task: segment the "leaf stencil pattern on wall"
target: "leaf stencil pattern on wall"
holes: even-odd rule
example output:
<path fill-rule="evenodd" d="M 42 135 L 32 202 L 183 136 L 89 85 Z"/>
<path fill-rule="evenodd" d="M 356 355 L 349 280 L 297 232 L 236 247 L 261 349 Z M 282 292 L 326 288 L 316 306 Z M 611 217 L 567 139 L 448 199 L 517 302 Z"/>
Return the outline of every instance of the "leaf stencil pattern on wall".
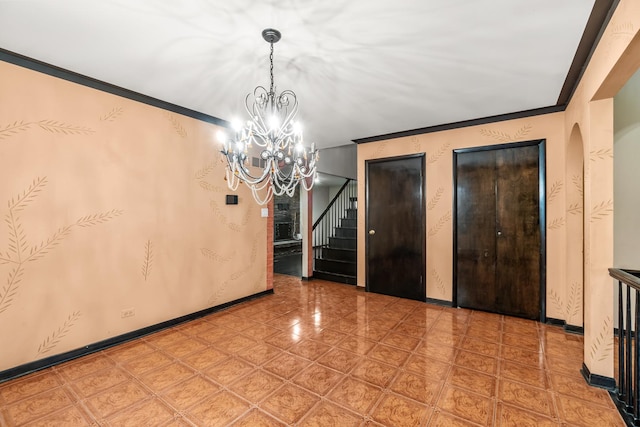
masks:
<path fill-rule="evenodd" d="M 577 191 L 582 198 L 584 193 L 583 188 L 583 180 L 581 176 L 577 175 L 573 175 L 572 177 L 572 181 Z"/>
<path fill-rule="evenodd" d="M 444 187 L 439 187 L 436 191 L 435 195 L 430 199 L 427 205 L 427 209 L 429 210 L 433 210 L 437 205 L 441 198 L 444 193 Z"/>
<path fill-rule="evenodd" d="M 153 251 L 152 244 L 150 240 L 148 240 L 145 245 L 145 253 L 143 262 L 141 270 L 142 275 L 146 281 L 151 271 L 151 267 L 153 262 Z"/>
<path fill-rule="evenodd" d="M 429 229 L 428 234 L 429 237 L 436 235 L 447 223 L 451 221 L 451 211 L 449 211 L 444 215 L 442 216 L 434 226 Z"/>
<path fill-rule="evenodd" d="M 428 164 L 432 164 L 436 162 L 446 153 L 452 143 L 448 142 L 444 144 L 438 149 L 438 150 L 429 156 L 427 162 Z"/>
<path fill-rule="evenodd" d="M 244 268 L 231 274 L 228 279 L 218 286 L 214 293 L 208 298 L 208 304 L 214 304 L 221 302 L 221 298 L 231 282 L 239 279 L 246 275 L 251 270 Z M 257 257 L 258 245 L 259 242 L 264 242 L 265 237 L 263 232 L 258 232 L 253 240 L 252 251 L 251 249 L 250 255 L 247 261 L 247 265 L 251 265 L 254 264 Z"/>
<path fill-rule="evenodd" d="M 200 187 L 207 191 L 213 192 L 216 193 L 224 193 L 225 189 L 224 188 L 220 186 L 216 186 L 207 182 L 203 180 L 199 182 Z"/>
<path fill-rule="evenodd" d="M 23 121 L 17 121 L 4 127 L 0 129 L 0 140 L 8 138 L 14 135 L 29 129 L 31 123 L 26 123 Z"/>
<path fill-rule="evenodd" d="M 568 303 L 566 307 L 566 312 L 567 320 L 574 318 L 578 315 L 582 306 L 582 285 L 577 282 L 572 282 Z"/>
<path fill-rule="evenodd" d="M 437 289 L 439 290 L 441 295 L 444 295 L 446 290 L 445 291 L 445 286 L 444 282 L 438 272 L 434 269 L 432 269 L 431 272 L 432 277 L 433 277 L 436 284 Z"/>
<path fill-rule="evenodd" d="M 115 217 L 119 216 L 124 212 L 121 210 L 114 209 L 104 213 L 93 214 L 82 217 L 77 220 L 75 224 L 80 227 L 89 227 L 109 221 Z"/>
<path fill-rule="evenodd" d="M 632 39 L 635 32 L 634 25 L 632 22 L 626 22 L 615 25 L 613 28 L 612 35 L 608 39 L 606 47 L 606 56 L 607 60 L 610 57 L 612 49 L 614 43 L 626 43 Z"/>
<path fill-rule="evenodd" d="M 105 213 L 89 215 L 80 218 L 73 224 L 61 227 L 45 240 L 29 248 L 26 235 L 18 214 L 32 202 L 48 182 L 46 177 L 37 177 L 29 187 L 17 196 L 11 198 L 8 202 L 8 212 L 4 219 L 9 229 L 8 238 L 8 251 L 0 254 L 0 264 L 14 264 L 10 271 L 6 283 L 0 291 L 0 313 L 6 311 L 11 305 L 20 285 L 26 263 L 37 260 L 48 254 L 50 250 L 56 247 L 62 240 L 68 236 L 74 227 L 88 227 L 108 221 L 123 213 L 119 210 L 113 210 Z"/>
<path fill-rule="evenodd" d="M 67 124 L 66 123 L 53 120 L 42 120 L 31 122 L 17 121 L 0 129 L 0 140 L 5 139 L 32 128 L 32 125 L 36 125 L 47 132 L 59 134 L 74 135 L 88 135 L 94 133 L 95 131 L 87 127 Z"/>
<path fill-rule="evenodd" d="M 227 256 L 223 256 L 212 250 L 207 248 L 201 248 L 201 254 L 215 262 L 227 262 L 234 258 L 236 253 L 235 251 L 231 253 Z"/>
<path fill-rule="evenodd" d="M 577 215 L 582 214 L 583 210 L 582 205 L 581 203 L 575 203 L 568 206 L 567 212 L 572 215 Z"/>
<path fill-rule="evenodd" d="M 486 137 L 502 142 L 511 142 L 522 138 L 528 135 L 532 129 L 532 125 L 525 125 L 517 131 L 513 136 L 504 132 L 500 131 L 496 131 L 484 128 L 480 129 L 480 134 Z"/>
<path fill-rule="evenodd" d="M 590 350 L 591 361 L 601 361 L 606 359 L 612 351 L 614 345 L 613 338 L 612 320 L 608 315 L 603 323 L 599 333 L 594 340 Z"/>
<path fill-rule="evenodd" d="M 61 326 L 42 342 L 38 348 L 37 353 L 38 356 L 42 355 L 50 351 L 58 345 L 61 339 L 65 337 L 71 328 L 79 318 L 81 314 L 78 310 L 69 315 L 62 326 Z"/>
<path fill-rule="evenodd" d="M 108 113 L 100 117 L 100 121 L 107 121 L 112 122 L 116 120 L 123 114 L 124 110 L 122 107 L 115 107 Z"/>
<path fill-rule="evenodd" d="M 250 213 L 248 207 L 245 210 L 240 223 L 236 223 L 230 222 L 228 220 L 218 205 L 215 201 L 211 200 L 210 202 L 210 206 L 214 214 L 218 219 L 220 223 L 226 226 L 233 231 L 240 232 L 245 225 L 249 223 Z"/>
<path fill-rule="evenodd" d="M 556 308 L 565 316 L 564 320 L 568 323 L 579 314 L 580 309 L 582 305 L 582 286 L 578 282 L 574 282 L 571 286 L 570 292 L 567 304 L 565 305 L 564 301 L 560 298 L 554 290 L 550 290 L 550 297 Z"/>
<path fill-rule="evenodd" d="M 213 171 L 216 162 L 212 160 L 209 164 L 202 168 L 198 170 L 195 174 L 195 179 L 197 180 L 201 180 L 205 178 L 209 173 Z"/>
<path fill-rule="evenodd" d="M 609 158 L 613 158 L 613 151 L 610 147 L 606 149 L 594 150 L 590 152 L 590 160 L 592 161 L 603 160 Z"/>
<path fill-rule="evenodd" d="M 592 208 L 591 213 L 591 222 L 593 222 L 604 218 L 610 215 L 613 211 L 613 204 L 612 200 L 607 200 L 609 201 L 599 203 Z"/>
<path fill-rule="evenodd" d="M 170 114 L 167 115 L 173 127 L 177 134 L 183 138 L 187 138 L 187 132 L 178 119 L 174 116 Z"/>
<path fill-rule="evenodd" d="M 555 219 L 548 224 L 547 228 L 550 230 L 554 230 L 562 228 L 565 224 L 565 219 L 564 217 L 560 217 Z"/>
<path fill-rule="evenodd" d="M 556 308 L 559 312 L 564 313 L 565 311 L 565 305 L 563 301 L 558 295 L 555 290 L 552 289 L 549 294 L 551 300 Z"/>
<path fill-rule="evenodd" d="M 549 204 L 553 202 L 561 192 L 563 186 L 563 182 L 561 180 L 557 180 L 552 184 L 547 195 L 547 200 Z"/>
<path fill-rule="evenodd" d="M 86 127 L 67 124 L 63 122 L 59 122 L 54 120 L 42 120 L 37 123 L 40 128 L 44 130 L 52 133 L 74 135 L 82 134 L 83 135 L 88 135 L 94 133 L 95 131 L 91 129 Z"/>

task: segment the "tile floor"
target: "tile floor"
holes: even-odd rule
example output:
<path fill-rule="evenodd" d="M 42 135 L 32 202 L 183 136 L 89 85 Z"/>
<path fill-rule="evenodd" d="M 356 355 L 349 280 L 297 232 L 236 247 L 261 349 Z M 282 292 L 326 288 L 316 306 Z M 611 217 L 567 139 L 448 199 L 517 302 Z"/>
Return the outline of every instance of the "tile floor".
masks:
<path fill-rule="evenodd" d="M 624 426 L 606 390 L 588 387 L 579 372 L 583 354 L 581 337 L 564 333 L 561 329 L 529 321 L 468 310 L 447 308 L 365 292 L 351 286 L 322 281 L 303 282 L 291 276 L 276 275 L 275 293 L 188 323 L 33 374 L 0 384 L 0 425 L 5 426 L 193 426 L 381 426 Z"/>

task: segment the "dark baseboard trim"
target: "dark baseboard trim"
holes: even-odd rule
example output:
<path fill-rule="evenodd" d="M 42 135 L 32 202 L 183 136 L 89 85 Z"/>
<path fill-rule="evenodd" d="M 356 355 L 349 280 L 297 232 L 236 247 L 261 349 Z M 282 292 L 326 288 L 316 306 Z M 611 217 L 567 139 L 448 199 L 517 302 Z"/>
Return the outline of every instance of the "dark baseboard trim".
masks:
<path fill-rule="evenodd" d="M 453 305 L 451 301 L 442 300 L 438 299 L 430 298 L 426 298 L 425 301 L 427 303 L 442 306 L 449 307 L 453 307 Z"/>
<path fill-rule="evenodd" d="M 565 321 L 564 321 L 560 319 L 550 318 L 546 318 L 546 322 L 544 323 L 555 326 L 559 326 L 563 327 L 565 325 Z"/>
<path fill-rule="evenodd" d="M 564 331 L 568 333 L 571 333 L 580 335 L 584 335 L 584 327 L 577 326 L 568 324 L 564 320 L 552 318 L 547 318 L 545 323 L 550 325 L 563 327 Z"/>
<path fill-rule="evenodd" d="M 590 373 L 590 372 L 586 365 L 583 363 L 580 371 L 587 383 L 592 386 L 609 390 L 614 390 L 616 387 L 616 383 L 614 378 L 606 377 L 599 375 Z"/>
<path fill-rule="evenodd" d="M 193 320 L 225 309 L 237 304 L 259 298 L 274 293 L 273 288 L 262 292 L 245 297 L 213 307 L 143 328 L 101 341 L 73 350 L 57 355 L 38 360 L 5 370 L 0 372 L 0 383 L 20 377 L 55 365 L 65 362 L 133 340 L 185 322 Z"/>
<path fill-rule="evenodd" d="M 0 48 L 0 61 L 2 61 L 78 84 L 115 95 L 179 114 L 202 121 L 226 127 L 230 127 L 230 123 L 219 118 L 193 110 L 124 88 L 99 80 L 28 57 Z"/>
<path fill-rule="evenodd" d="M 314 280 L 313 274 L 312 276 L 302 276 L 301 279 L 303 281 L 310 281 Z"/>
<path fill-rule="evenodd" d="M 632 413 L 627 412 L 627 407 L 625 402 L 620 400 L 618 394 L 617 390 L 609 390 L 609 394 L 612 400 L 616 406 L 618 410 L 626 425 L 627 426 L 634 426 L 638 425 L 635 422 L 634 417 Z"/>
<path fill-rule="evenodd" d="M 584 335 L 584 327 L 577 326 L 568 324 L 564 324 L 564 329 L 566 332 L 580 335 Z"/>

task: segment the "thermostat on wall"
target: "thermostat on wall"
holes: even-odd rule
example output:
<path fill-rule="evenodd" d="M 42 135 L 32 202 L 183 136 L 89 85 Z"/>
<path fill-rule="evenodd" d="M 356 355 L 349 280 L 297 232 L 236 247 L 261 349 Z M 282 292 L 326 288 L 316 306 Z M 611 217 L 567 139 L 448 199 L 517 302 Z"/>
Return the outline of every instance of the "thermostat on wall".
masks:
<path fill-rule="evenodd" d="M 237 205 L 238 203 L 238 196 L 236 195 L 226 195 L 226 204 L 229 205 Z"/>

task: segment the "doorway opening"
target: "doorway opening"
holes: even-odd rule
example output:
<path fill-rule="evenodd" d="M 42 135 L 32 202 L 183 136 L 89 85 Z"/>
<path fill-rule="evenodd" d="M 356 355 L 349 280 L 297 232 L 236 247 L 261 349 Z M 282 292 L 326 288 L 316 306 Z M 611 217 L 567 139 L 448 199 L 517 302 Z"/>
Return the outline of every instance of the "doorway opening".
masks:
<path fill-rule="evenodd" d="M 300 228 L 300 188 L 298 185 L 292 198 L 286 195 L 278 196 L 274 196 L 274 273 L 302 277 L 302 236 Z"/>

